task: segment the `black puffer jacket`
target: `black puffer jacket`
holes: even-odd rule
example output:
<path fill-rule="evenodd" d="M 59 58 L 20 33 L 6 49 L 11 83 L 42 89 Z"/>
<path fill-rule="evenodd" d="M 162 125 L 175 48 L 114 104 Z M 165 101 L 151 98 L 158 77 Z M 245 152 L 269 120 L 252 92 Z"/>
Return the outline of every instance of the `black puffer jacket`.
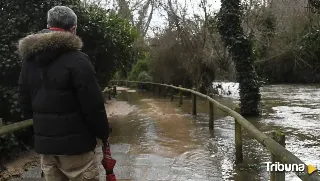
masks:
<path fill-rule="evenodd" d="M 19 55 L 23 62 L 19 83 L 19 102 L 23 111 L 25 118 L 33 118 L 34 123 L 35 141 L 35 151 L 41 154 L 64 155 L 71 155 L 84 153 L 93 150 L 96 145 L 96 137 L 105 141 L 109 135 L 109 126 L 105 109 L 103 96 L 100 88 L 96 80 L 94 69 L 87 55 L 81 52 L 82 42 L 80 38 L 72 33 L 58 31 L 44 30 L 39 33 L 30 35 L 20 40 L 18 50 Z"/>

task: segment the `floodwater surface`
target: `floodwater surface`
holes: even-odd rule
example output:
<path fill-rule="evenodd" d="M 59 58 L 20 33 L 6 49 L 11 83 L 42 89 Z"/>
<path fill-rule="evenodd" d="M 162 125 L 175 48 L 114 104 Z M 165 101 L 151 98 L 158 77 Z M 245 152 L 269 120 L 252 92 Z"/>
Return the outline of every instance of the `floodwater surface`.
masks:
<path fill-rule="evenodd" d="M 111 117 L 110 121 L 113 127 L 113 131 L 110 142 L 115 145 L 126 145 L 128 157 L 116 166 L 121 167 L 115 170 L 120 179 L 141 181 L 145 180 L 200 181 L 264 181 L 269 180 L 269 174 L 266 169 L 266 162 L 270 161 L 270 154 L 261 144 L 256 141 L 245 131 L 243 141 L 244 164 L 235 166 L 234 125 L 234 119 L 215 109 L 214 131 L 210 131 L 208 127 L 208 103 L 198 98 L 197 107 L 198 114 L 195 118 L 190 114 L 192 106 L 190 98 L 184 98 L 183 105 L 179 108 L 177 98 L 172 102 L 167 98 L 155 96 L 151 93 L 138 91 L 134 92 L 123 91 L 118 95 L 118 100 L 127 101 L 130 105 L 135 107 L 131 113 L 118 116 Z M 262 117 L 249 120 L 260 130 L 270 136 L 273 130 L 282 130 L 286 135 L 286 148 L 307 164 L 320 165 L 320 131 L 319 116 L 320 92 L 316 86 L 288 85 L 277 85 L 273 86 L 267 86 L 261 89 L 262 99 Z M 216 97 L 217 101 L 231 108 L 235 107 L 238 103 L 237 99 L 231 98 Z M 292 173 L 286 173 L 287 181 L 301 180 Z M 130 173 L 126 175 L 119 172 L 127 172 Z"/>

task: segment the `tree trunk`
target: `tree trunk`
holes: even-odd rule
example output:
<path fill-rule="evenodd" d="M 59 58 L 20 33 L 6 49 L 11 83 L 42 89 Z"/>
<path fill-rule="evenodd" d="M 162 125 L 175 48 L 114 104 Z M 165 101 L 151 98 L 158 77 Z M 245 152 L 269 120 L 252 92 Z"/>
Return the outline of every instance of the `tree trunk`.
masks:
<path fill-rule="evenodd" d="M 237 73 L 237 81 L 239 82 L 240 106 L 241 114 L 244 116 L 254 116 L 259 115 L 259 103 L 261 98 L 259 90 L 260 86 L 257 75 L 254 68 L 254 57 L 252 49 L 252 45 L 250 41 L 246 36 L 241 25 L 241 15 L 240 0 L 221 0 L 221 8 L 217 18 L 219 18 L 218 23 L 219 32 L 226 47 L 228 47 L 234 61 Z"/>

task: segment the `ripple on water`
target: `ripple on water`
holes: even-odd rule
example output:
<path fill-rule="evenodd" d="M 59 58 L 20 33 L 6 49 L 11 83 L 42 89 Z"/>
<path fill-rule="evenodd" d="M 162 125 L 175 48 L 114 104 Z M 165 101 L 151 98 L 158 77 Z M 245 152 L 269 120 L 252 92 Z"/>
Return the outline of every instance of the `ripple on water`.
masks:
<path fill-rule="evenodd" d="M 269 117 L 263 120 L 266 123 L 271 123 L 280 126 L 284 128 L 291 128 L 295 129 L 294 133 L 295 132 L 302 134 L 311 135 L 316 137 L 320 136 L 320 124 L 319 119 L 320 109 L 314 109 L 305 107 L 285 106 L 277 106 L 279 107 L 274 107 L 271 109 L 275 112 L 269 114 Z"/>

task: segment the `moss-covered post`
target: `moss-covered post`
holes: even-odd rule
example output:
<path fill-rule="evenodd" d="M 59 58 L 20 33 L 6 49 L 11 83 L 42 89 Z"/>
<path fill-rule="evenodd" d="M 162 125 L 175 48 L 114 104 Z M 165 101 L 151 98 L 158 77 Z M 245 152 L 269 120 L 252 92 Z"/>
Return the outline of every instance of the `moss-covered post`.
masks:
<path fill-rule="evenodd" d="M 209 101 L 209 129 L 212 130 L 214 129 L 214 110 L 213 103 Z"/>
<path fill-rule="evenodd" d="M 192 112 L 193 116 L 196 116 L 197 114 L 197 109 L 196 111 L 197 107 L 196 94 L 193 94 L 192 92 L 192 103 L 193 101 Z M 197 91 L 195 90 L 197 89 L 193 88 L 194 91 Z"/>
<path fill-rule="evenodd" d="M 174 100 L 174 88 L 171 88 L 171 102 L 175 101 Z M 172 84 L 171 83 L 171 85 L 172 85 Z"/>
<path fill-rule="evenodd" d="M 236 156 L 236 164 L 238 163 L 242 163 L 243 159 L 242 144 L 242 134 L 241 125 L 238 123 L 236 119 L 235 120 L 235 140 Z"/>
<path fill-rule="evenodd" d="M 285 173 L 284 171 L 282 172 L 271 171 L 270 176 L 270 181 L 285 181 Z M 285 135 L 281 132 L 272 132 L 272 138 L 276 141 L 281 145 L 284 147 L 285 147 Z M 271 162 L 273 163 L 277 162 L 281 162 L 280 158 L 278 158 L 273 154 L 271 154 Z"/>
<path fill-rule="evenodd" d="M 183 103 L 183 96 L 182 91 L 183 90 L 179 89 L 179 107 L 181 107 Z M 181 84 L 180 86 L 179 84 L 179 88 L 182 88 Z"/>

